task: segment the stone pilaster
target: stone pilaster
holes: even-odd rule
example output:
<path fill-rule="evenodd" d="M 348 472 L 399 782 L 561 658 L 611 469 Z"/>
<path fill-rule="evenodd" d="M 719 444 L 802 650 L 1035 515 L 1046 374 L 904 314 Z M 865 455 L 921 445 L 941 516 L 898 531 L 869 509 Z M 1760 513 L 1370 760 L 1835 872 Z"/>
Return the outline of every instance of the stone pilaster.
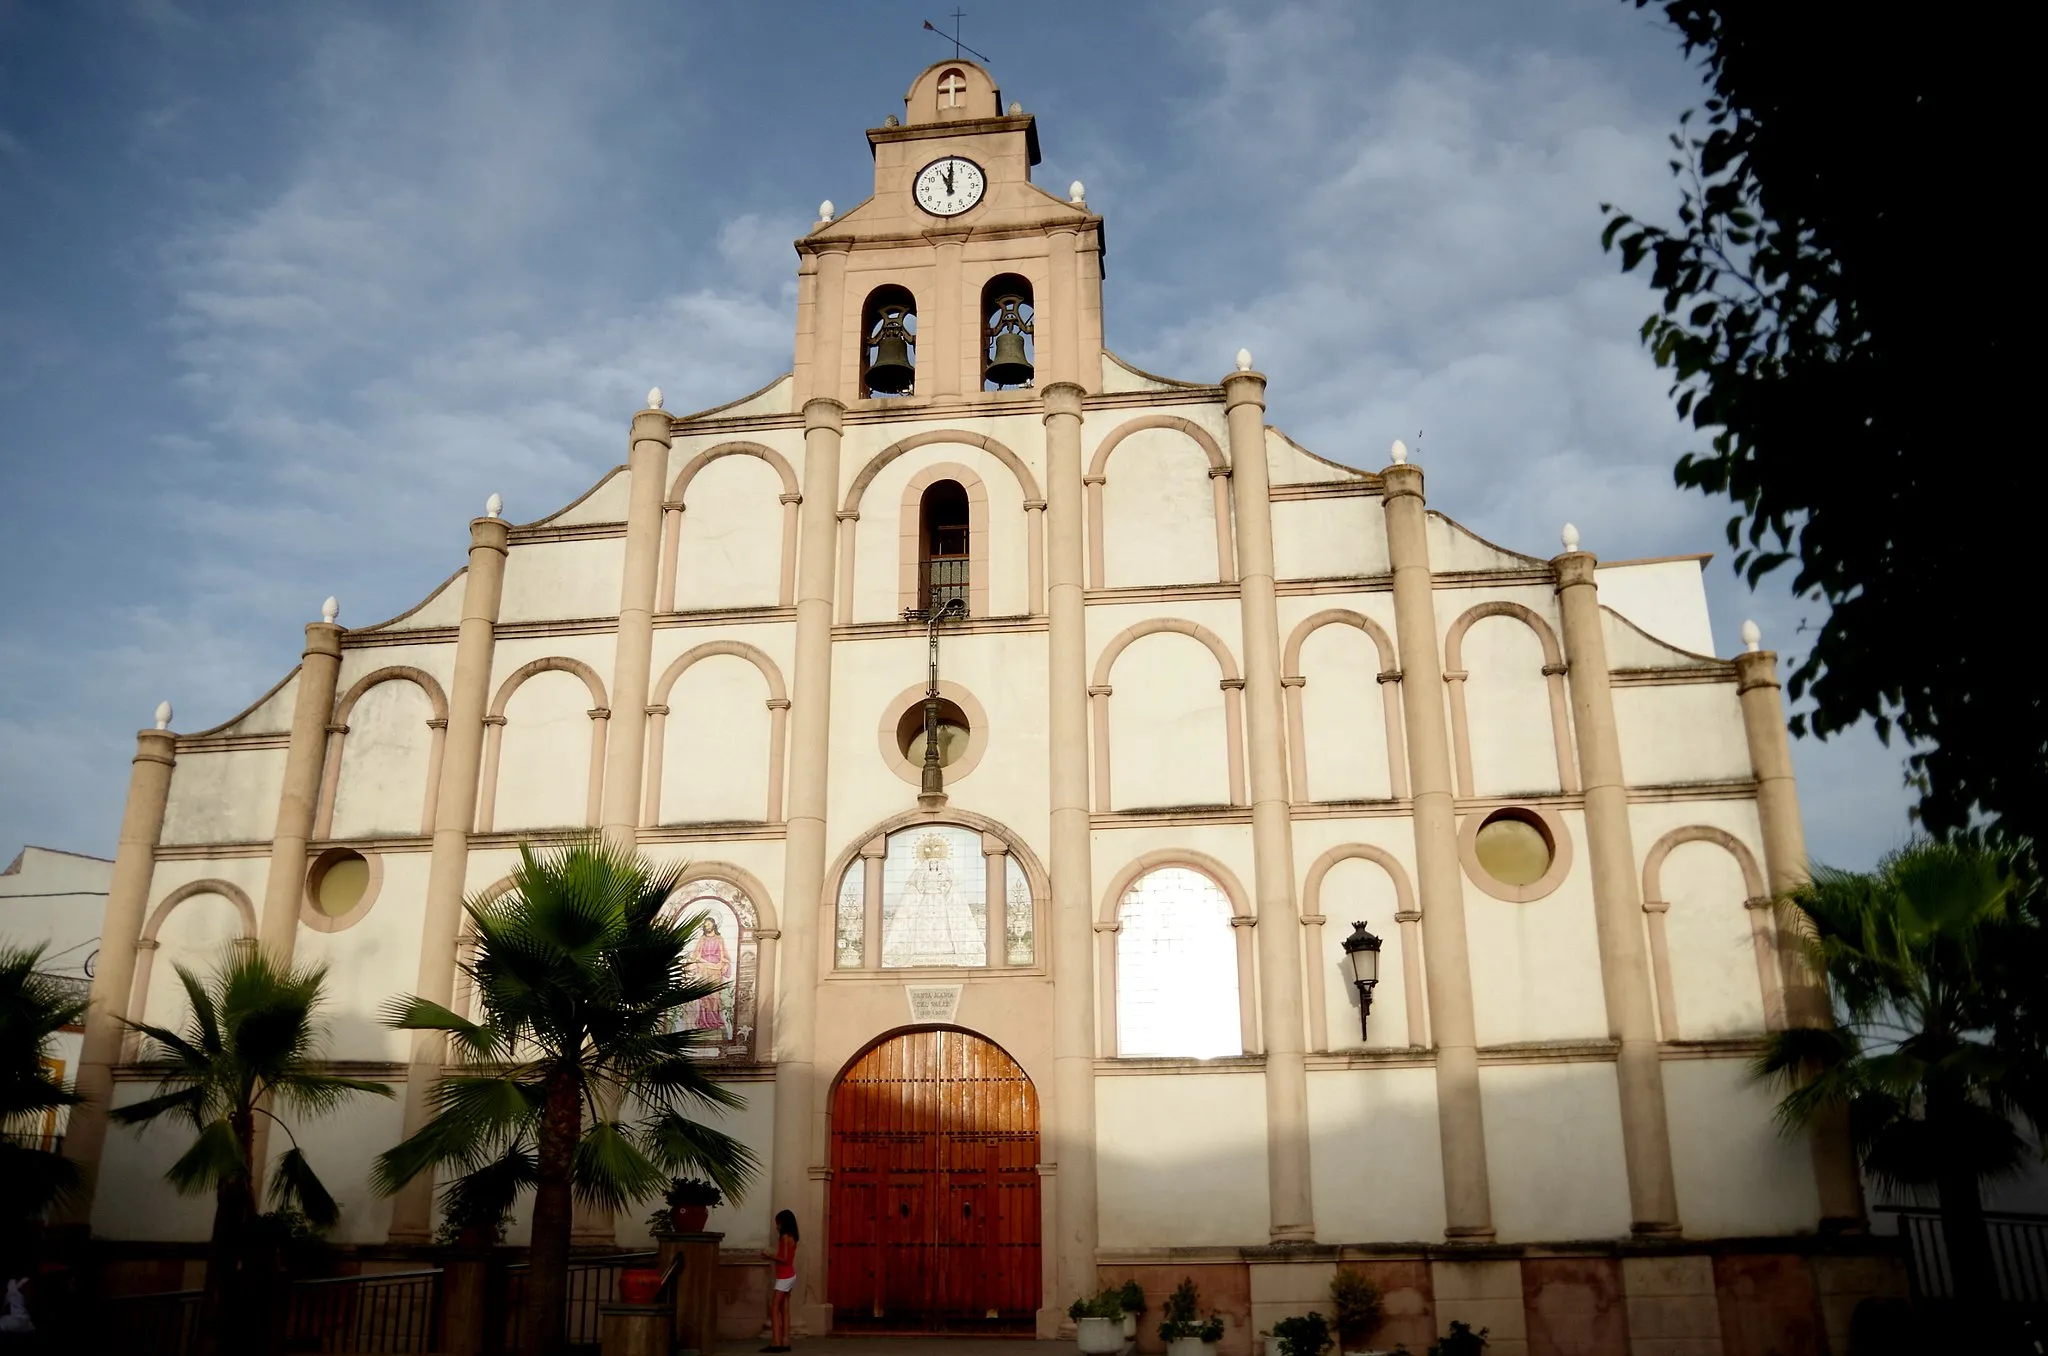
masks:
<path fill-rule="evenodd" d="M 1437 1098 L 1448 1238 L 1484 1241 L 1494 1234 L 1479 1082 L 1474 1013 L 1448 735 L 1427 533 L 1423 474 L 1419 467 L 1399 462 L 1380 473 L 1391 563 L 1416 851 L 1416 868 L 1431 1034 L 1435 1042 Z"/>
<path fill-rule="evenodd" d="M 1054 992 L 1054 1097 L 1041 1155 L 1051 1172 L 1055 1196 L 1051 1238 L 1057 1287 L 1039 1312 L 1039 1336 L 1052 1337 L 1064 1318 L 1063 1299 L 1096 1289 L 1095 1255 L 1098 1236 L 1095 1122 L 1094 920 L 1089 795 L 1088 687 L 1083 586 L 1082 388 L 1069 380 L 1042 387 L 1047 445 L 1049 776 L 1051 823 L 1050 862 Z"/>
<path fill-rule="evenodd" d="M 1757 804 L 1769 891 L 1774 901 L 1786 1025 L 1822 1027 L 1834 1020 L 1824 984 L 1807 963 L 1802 946 L 1811 926 L 1804 914 L 1787 897 L 1808 881 L 1808 861 L 1775 652 L 1751 647 L 1737 657 L 1738 689 L 1748 746 L 1757 781 Z M 1857 1232 L 1867 1226 L 1860 1176 L 1844 1116 L 1828 1113 L 1815 1122 L 1810 1135 L 1823 1229 Z M 1761 643 L 1753 623 L 1744 623 L 1745 645 Z"/>
<path fill-rule="evenodd" d="M 816 993 L 819 972 L 818 939 L 826 863 L 833 612 L 840 452 L 844 406 L 835 399 L 814 398 L 804 403 L 805 443 L 796 608 L 795 666 L 790 715 L 790 766 L 786 825 L 783 915 L 774 1052 L 776 1063 L 772 1209 L 795 1209 L 802 1233 L 793 1318 L 809 1332 L 824 1332 L 831 1321 L 824 1290 L 824 1172 L 828 1163 L 824 1100 L 815 1063 Z M 813 371 L 829 367 L 822 340 Z M 830 310 L 821 271 L 820 313 Z"/>
<path fill-rule="evenodd" d="M 175 735 L 165 728 L 170 715 L 168 703 L 159 709 L 159 728 L 139 731 L 109 889 L 75 1087 L 84 1102 L 72 1108 L 63 1142 L 64 1155 L 78 1165 L 84 1180 L 80 1195 L 60 1210 L 61 1222 L 82 1229 L 89 1224 L 96 1178 L 106 1136 L 112 1092 L 111 1069 L 120 1059 L 126 1031 L 122 1019 L 142 1016 L 129 1010 L 140 933 L 145 918 L 175 760 Z"/>
<path fill-rule="evenodd" d="M 1611 1035 L 1620 1042 L 1617 1070 L 1624 1156 L 1630 1193 L 1633 1232 L 1645 1235 L 1676 1235 L 1680 1230 L 1653 997 L 1644 936 L 1639 880 L 1595 574 L 1595 556 L 1569 549 L 1554 560 L 1584 801 L 1584 818 L 1604 994 Z M 1567 530 L 1568 546 L 1576 543 L 1576 533 Z"/>
<path fill-rule="evenodd" d="M 602 836 L 614 847 L 629 849 L 637 844 L 647 740 L 647 698 L 651 678 L 652 626 L 661 557 L 663 499 L 671 439 L 669 415 L 658 407 L 659 391 L 650 392 L 650 406 L 633 417 L 629 456 L 630 494 L 606 751 L 601 818 Z"/>
<path fill-rule="evenodd" d="M 1241 369 L 1224 380 L 1236 533 L 1250 774 L 1260 1009 L 1264 1048 L 1271 1241 L 1313 1242 L 1315 1232 L 1311 1197 L 1302 988 L 1302 931 L 1296 894 L 1286 759 L 1286 726 L 1282 693 L 1268 470 L 1265 447 L 1265 377 Z"/>
<path fill-rule="evenodd" d="M 262 948 L 281 963 L 290 963 L 294 949 L 307 868 L 307 849 L 318 804 L 337 687 L 342 629 L 330 619 L 305 626 L 306 642 L 296 688 L 284 774 L 274 826 L 268 873 L 258 935 Z"/>
<path fill-rule="evenodd" d="M 443 747 L 426 892 L 419 965 L 413 993 L 445 1006 L 453 1001 L 457 943 L 466 883 L 470 834 L 476 819 L 495 638 L 509 538 L 508 524 L 494 515 L 471 521 L 471 539 L 450 693 L 449 723 Z M 445 1041 L 438 1033 L 416 1032 L 412 1037 L 401 1135 L 409 1137 L 429 1119 L 428 1096 L 444 1062 Z M 426 1242 L 433 1230 L 433 1180 L 423 1173 L 394 1198 L 390 1237 L 393 1242 Z"/>

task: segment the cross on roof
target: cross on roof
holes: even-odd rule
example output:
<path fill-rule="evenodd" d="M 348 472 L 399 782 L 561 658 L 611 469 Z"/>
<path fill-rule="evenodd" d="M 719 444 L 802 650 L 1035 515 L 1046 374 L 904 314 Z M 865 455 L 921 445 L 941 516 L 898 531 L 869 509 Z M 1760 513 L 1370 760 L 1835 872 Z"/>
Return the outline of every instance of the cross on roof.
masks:
<path fill-rule="evenodd" d="M 958 107 L 962 104 L 966 83 L 958 71 L 947 71 L 937 86 L 941 97 L 941 107 Z"/>

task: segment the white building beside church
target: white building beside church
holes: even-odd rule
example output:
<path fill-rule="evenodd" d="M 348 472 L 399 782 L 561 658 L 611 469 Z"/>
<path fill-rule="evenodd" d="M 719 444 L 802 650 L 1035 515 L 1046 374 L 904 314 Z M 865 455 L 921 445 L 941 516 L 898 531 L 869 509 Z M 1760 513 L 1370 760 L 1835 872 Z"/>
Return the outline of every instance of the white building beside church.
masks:
<path fill-rule="evenodd" d="M 798 1318 L 810 1328 L 1012 1326 L 1054 1333 L 1075 1294 L 1133 1275 L 1157 1294 L 1189 1274 L 1232 1319 L 1226 1352 L 1320 1294 L 1340 1256 L 1378 1277 L 1414 1349 L 1452 1317 L 1491 1327 L 1497 1350 L 1623 1350 L 1663 1330 L 1741 1352 L 1727 1297 L 1740 1291 L 1837 1334 L 1872 1269 L 1823 1235 L 1863 1214 L 1851 1160 L 1839 1145 L 1782 1139 L 1743 1065 L 1763 1032 L 1825 1011 L 1772 904 L 1805 861 L 1772 653 L 1714 656 L 1698 555 L 1602 563 L 1575 542 L 1548 558 L 1490 544 L 1425 505 L 1423 469 L 1402 456 L 1373 472 L 1324 459 L 1270 426 L 1249 355 L 1213 382 L 1141 373 L 1103 347 L 1104 224 L 1084 198 L 1033 186 L 1038 128 L 973 62 L 944 61 L 916 78 L 902 117 L 872 130 L 874 194 L 801 238 L 793 371 L 714 410 L 633 415 L 625 462 L 547 517 L 470 523 L 467 566 L 386 622 L 308 625 L 304 662 L 239 716 L 207 732 L 142 731 L 111 892 L 82 1085 L 119 1103 L 149 1091 L 112 1018 L 178 1019 L 173 962 L 204 963 L 237 937 L 331 967 L 333 1059 L 400 1091 L 298 1133 L 345 1208 L 338 1240 L 368 1247 L 431 1235 L 431 1195 L 373 1196 L 369 1163 L 418 1123 L 440 1050 L 375 1019 L 398 991 L 460 1002 L 461 898 L 501 883 L 520 842 L 591 830 L 692 868 L 677 906 L 711 911 L 728 999 L 678 1017 L 712 1028 L 749 1104 L 732 1122 L 770 1167 L 757 1192 L 716 1214 L 743 1295 L 777 1208 L 803 1222 Z M 210 1213 L 160 1181 L 179 1144 L 75 1116 L 69 1148 L 100 1173 L 90 1226 L 107 1239 L 199 1239 Z M 940 632 L 943 791 L 920 793 L 928 610 L 959 600 Z M 1341 944 L 1360 921 L 1384 942 L 1367 1025 Z M 587 1218 L 587 1241 L 640 1242 L 641 1225 Z"/>

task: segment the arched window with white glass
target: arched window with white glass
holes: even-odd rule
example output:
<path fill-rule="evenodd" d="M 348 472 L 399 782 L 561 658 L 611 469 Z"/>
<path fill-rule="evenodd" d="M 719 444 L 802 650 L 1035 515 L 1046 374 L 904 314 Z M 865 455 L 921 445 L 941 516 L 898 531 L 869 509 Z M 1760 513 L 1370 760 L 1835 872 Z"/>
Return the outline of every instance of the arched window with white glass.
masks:
<path fill-rule="evenodd" d="M 1245 1054 L 1246 1038 L 1240 999 L 1241 948 L 1234 927 L 1235 916 L 1229 895 L 1212 876 L 1187 865 L 1164 865 L 1140 874 L 1124 890 L 1117 905 L 1115 935 L 1115 1052 L 1122 1057 L 1225 1057 Z"/>

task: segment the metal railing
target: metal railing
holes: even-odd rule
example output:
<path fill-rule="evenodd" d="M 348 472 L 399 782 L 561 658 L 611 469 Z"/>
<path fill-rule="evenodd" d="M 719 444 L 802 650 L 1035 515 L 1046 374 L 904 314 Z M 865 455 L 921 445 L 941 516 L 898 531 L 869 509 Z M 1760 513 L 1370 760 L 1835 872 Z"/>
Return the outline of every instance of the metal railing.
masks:
<path fill-rule="evenodd" d="M 285 1349 L 290 1352 L 369 1353 L 422 1353 L 431 1350 L 440 1269 L 426 1269 L 294 1282 L 290 1287 L 285 1326 Z"/>
<path fill-rule="evenodd" d="M 100 1337 L 108 1351 L 150 1352 L 154 1356 L 182 1356 L 195 1349 L 202 1292 L 196 1289 L 105 1298 L 94 1302 L 95 1312 L 86 1322 Z"/>
<path fill-rule="evenodd" d="M 651 1251 L 572 1260 L 568 1272 L 566 1320 L 570 1345 L 589 1345 L 598 1342 L 598 1305 L 617 1299 L 619 1272 L 629 1267 L 654 1266 L 659 1255 Z M 510 1267 L 507 1291 L 506 1350 L 519 1350 L 523 1335 L 525 1290 L 529 1269 L 528 1264 L 520 1263 Z"/>
<path fill-rule="evenodd" d="M 2048 1215 L 1985 1212 L 1999 1295 L 2007 1304 L 2048 1306 Z M 1915 1294 L 1926 1299 L 1947 1299 L 1955 1297 L 1954 1282 L 1939 1210 L 1913 1207 L 1879 1207 L 1897 1216 L 1905 1244 Z"/>
<path fill-rule="evenodd" d="M 926 611 L 937 611 L 957 598 L 964 608 L 970 606 L 970 559 L 964 556 L 958 557 L 934 557 L 927 560 L 927 595 L 923 602 Z"/>

